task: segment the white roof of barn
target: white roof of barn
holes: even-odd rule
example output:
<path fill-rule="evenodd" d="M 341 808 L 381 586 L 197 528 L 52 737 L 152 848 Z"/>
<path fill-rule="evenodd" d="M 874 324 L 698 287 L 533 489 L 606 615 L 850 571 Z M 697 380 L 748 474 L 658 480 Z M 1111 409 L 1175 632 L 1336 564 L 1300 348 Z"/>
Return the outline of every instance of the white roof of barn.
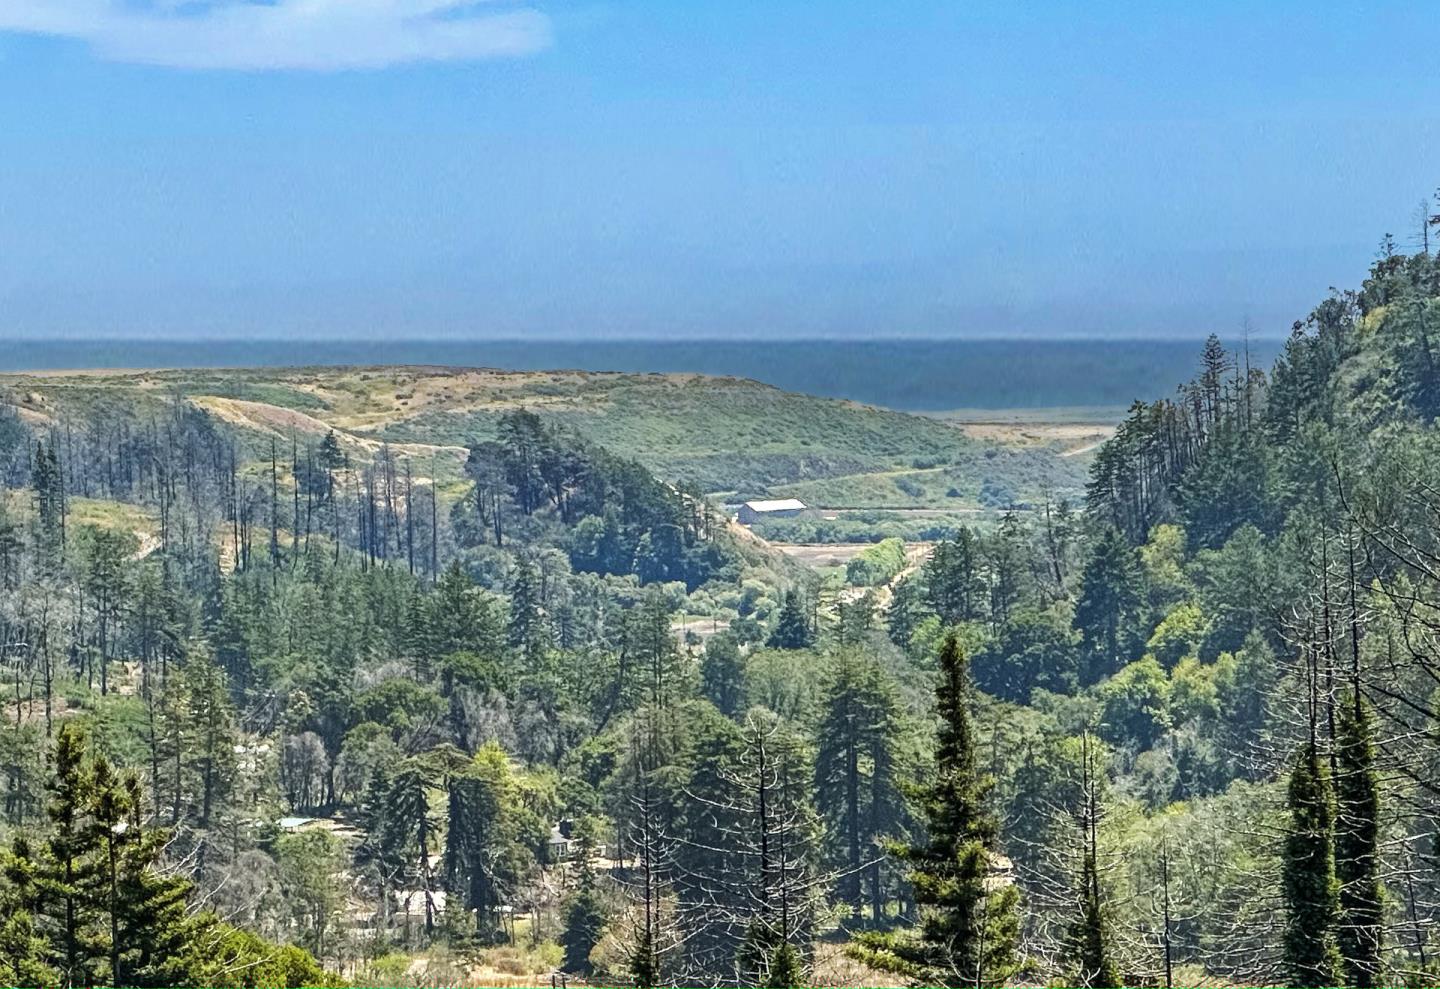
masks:
<path fill-rule="evenodd" d="M 756 512 L 767 512 L 792 510 L 804 510 L 807 506 L 801 501 L 797 499 L 785 499 L 781 500 L 747 501 L 744 506 Z"/>

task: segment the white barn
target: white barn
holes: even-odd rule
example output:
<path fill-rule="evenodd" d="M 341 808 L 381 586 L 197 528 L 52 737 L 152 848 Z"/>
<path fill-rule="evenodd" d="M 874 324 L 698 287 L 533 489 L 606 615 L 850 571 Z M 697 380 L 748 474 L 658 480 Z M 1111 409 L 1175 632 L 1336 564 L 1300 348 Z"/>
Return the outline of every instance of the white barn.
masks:
<path fill-rule="evenodd" d="M 800 516 L 807 511 L 807 506 L 797 499 L 749 501 L 740 506 L 737 517 L 740 524 L 749 525 L 766 518 L 784 518 Z"/>

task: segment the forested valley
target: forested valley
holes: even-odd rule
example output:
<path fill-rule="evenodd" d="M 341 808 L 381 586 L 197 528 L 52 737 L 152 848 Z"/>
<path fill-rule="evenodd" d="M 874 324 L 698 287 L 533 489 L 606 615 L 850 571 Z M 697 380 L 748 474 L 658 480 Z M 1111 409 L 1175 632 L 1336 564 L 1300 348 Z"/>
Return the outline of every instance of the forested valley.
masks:
<path fill-rule="evenodd" d="M 951 531 L 922 563 L 907 565 L 903 546 L 877 545 L 840 595 L 730 519 L 699 485 L 662 477 L 534 410 L 506 411 L 493 438 L 474 438 L 455 477 L 441 476 L 436 451 L 322 434 L 244 429 L 170 392 L 132 402 L 99 388 L 46 395 L 0 392 L 0 768 L 0 982 L 19 985 L 230 986 L 390 985 L 1440 986 L 1440 258 L 1400 252 L 1388 237 L 1362 286 L 1321 300 L 1268 370 L 1212 338 L 1175 398 L 1137 405 L 1094 459 L 1083 504 L 1056 497 Z"/>

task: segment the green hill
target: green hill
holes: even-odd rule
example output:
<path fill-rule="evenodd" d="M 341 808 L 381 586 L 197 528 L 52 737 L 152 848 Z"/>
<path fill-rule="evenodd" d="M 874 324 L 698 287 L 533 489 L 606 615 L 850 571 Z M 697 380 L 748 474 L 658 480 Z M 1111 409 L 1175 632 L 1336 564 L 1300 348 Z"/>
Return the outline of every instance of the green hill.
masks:
<path fill-rule="evenodd" d="M 498 419 L 507 411 L 523 407 L 620 455 L 635 458 L 665 479 L 693 481 L 704 491 L 747 498 L 782 491 L 821 505 L 880 507 L 996 507 L 1002 500 L 1029 501 L 1044 489 L 1072 495 L 1083 487 L 1085 458 L 1060 458 L 1053 449 L 974 438 L 954 424 L 879 408 L 791 393 L 749 380 L 677 374 L 621 374 L 566 371 L 528 372 L 422 367 L 360 367 L 0 375 L 0 400 L 13 404 L 34 424 L 100 417 L 142 424 L 163 419 L 177 400 L 202 411 L 216 426 L 241 434 L 256 457 L 268 456 L 269 440 L 322 435 L 332 429 L 352 448 L 374 450 L 384 443 L 415 459 L 433 461 L 436 476 L 454 478 L 467 445 L 493 437 Z"/>

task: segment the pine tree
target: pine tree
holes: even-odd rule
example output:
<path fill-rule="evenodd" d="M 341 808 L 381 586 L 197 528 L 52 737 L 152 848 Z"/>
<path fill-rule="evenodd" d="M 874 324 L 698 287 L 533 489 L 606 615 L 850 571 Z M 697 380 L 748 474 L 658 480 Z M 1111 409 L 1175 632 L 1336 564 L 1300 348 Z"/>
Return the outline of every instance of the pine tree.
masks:
<path fill-rule="evenodd" d="M 778 945 L 769 961 L 768 971 L 764 985 L 769 989 L 797 989 L 803 985 L 803 965 L 799 951 L 789 942 Z"/>
<path fill-rule="evenodd" d="M 657 986 L 660 978 L 659 960 L 655 945 L 655 939 L 651 927 L 647 925 L 640 931 L 629 961 L 629 971 L 631 979 L 637 989 L 652 989 Z"/>
<path fill-rule="evenodd" d="M 906 578 L 901 580 L 894 586 L 890 604 L 887 610 L 887 619 L 886 632 L 891 641 L 902 650 L 909 650 L 910 640 L 922 616 L 922 600 L 914 579 Z"/>
<path fill-rule="evenodd" d="M 93 772 L 95 785 L 94 827 L 104 851 L 102 892 L 108 886 L 106 912 L 111 916 L 110 967 L 112 984 L 120 986 L 149 986 L 184 985 L 188 980 L 186 948 L 207 919 L 191 919 L 186 912 L 190 883 L 181 877 L 159 874 L 153 867 L 162 853 L 167 835 L 163 832 L 142 827 L 140 817 L 143 798 L 138 780 L 132 775 L 120 778 L 103 759 L 96 759 Z"/>
<path fill-rule="evenodd" d="M 745 665 L 734 637 L 726 631 L 710 637 L 706 642 L 701 666 L 702 688 L 704 694 L 723 714 L 733 717 L 742 711 L 745 701 Z"/>
<path fill-rule="evenodd" d="M 1329 774 L 1323 766 L 1314 740 L 1302 750 L 1291 775 L 1288 788 L 1288 803 L 1293 825 L 1284 845 L 1282 883 L 1287 912 L 1284 940 L 1284 962 L 1291 985 L 1305 987 L 1337 986 L 1340 962 L 1333 933 L 1338 909 L 1338 893 L 1333 846 L 1334 809 Z"/>
<path fill-rule="evenodd" d="M 930 607 L 946 625 L 976 620 L 982 616 L 981 604 L 985 589 L 980 572 L 980 550 L 979 539 L 969 527 L 961 527 L 954 539 L 938 543 L 922 570 Z"/>
<path fill-rule="evenodd" d="M 1017 971 L 1018 893 L 1012 884 L 991 880 L 991 864 L 996 852 L 999 828 L 984 803 L 992 781 L 978 769 L 974 732 L 968 708 L 971 699 L 965 660 L 956 635 L 948 634 L 939 657 L 940 673 L 936 694 L 939 721 L 933 781 L 924 789 L 922 803 L 928 827 L 927 843 L 896 849 L 911 865 L 910 877 L 920 911 L 919 930 L 905 934 L 865 934 L 856 940 L 856 954 L 869 964 L 909 976 L 927 986 L 959 987 L 1005 985 Z"/>
<path fill-rule="evenodd" d="M 195 799 L 195 824 L 202 830 L 212 829 L 217 815 L 226 805 L 234 786 L 236 773 L 234 747 L 237 736 L 234 726 L 235 713 L 228 691 L 224 672 L 207 654 L 197 653 L 189 658 L 182 672 L 187 733 L 191 736 L 185 748 L 192 754 L 189 767 L 196 777 L 189 790 Z"/>
<path fill-rule="evenodd" d="M 89 755 L 82 730 L 67 723 L 58 738 L 50 809 L 52 832 L 43 845 L 33 847 L 22 833 L 15 839 L 4 872 L 14 891 L 13 916 L 0 929 L 0 962 L 17 971 L 39 965 L 56 969 L 60 985 L 176 986 L 190 983 L 195 943 L 214 921 L 211 917 L 189 915 L 186 901 L 192 887 L 186 879 L 159 873 L 156 868 L 169 834 L 142 826 L 142 792 L 135 776 L 118 774 L 104 757 Z"/>
<path fill-rule="evenodd" d="M 429 863 L 430 851 L 437 832 L 437 826 L 429 810 L 428 794 L 432 781 L 430 768 L 413 759 L 396 774 L 390 785 L 384 817 L 382 844 L 388 853 L 401 860 L 409 862 L 413 877 L 419 882 L 424 896 L 426 934 L 433 933 L 435 917 L 432 870 Z"/>
<path fill-rule="evenodd" d="M 1080 881 L 1080 915 L 1072 933 L 1078 964 L 1076 985 L 1094 989 L 1110 989 L 1121 985 L 1119 973 L 1109 949 L 1105 918 L 1102 906 L 1098 858 L 1098 830 L 1100 814 L 1099 782 L 1091 740 L 1088 733 L 1082 739 L 1082 772 L 1080 802 L 1076 818 L 1082 832 L 1083 848 Z"/>
<path fill-rule="evenodd" d="M 782 607 L 775 626 L 767 640 L 767 645 L 772 648 L 785 649 L 801 649 L 809 647 L 813 642 L 813 632 L 807 619 L 799 593 L 793 589 L 785 592 Z"/>
<path fill-rule="evenodd" d="M 839 899 L 851 907 L 852 915 L 858 918 L 863 900 L 862 883 L 868 873 L 872 881 L 872 921 L 878 925 L 882 906 L 878 889 L 881 864 L 874 854 L 880 838 L 895 838 L 901 828 L 902 802 L 894 776 L 895 750 L 898 744 L 899 705 L 894 686 L 875 663 L 845 651 L 838 658 L 827 682 L 822 703 L 823 719 L 817 733 L 815 803 L 838 842 L 840 874 L 836 892 Z"/>
<path fill-rule="evenodd" d="M 37 889 L 37 869 L 29 843 L 20 838 L 11 853 L 0 853 L 0 860 L 7 885 L 0 897 L 0 983 L 9 986 L 61 985 L 61 973 L 49 960 L 49 941 L 36 929 L 36 916 L 28 907 L 40 902 Z"/>
<path fill-rule="evenodd" d="M 546 626 L 540 595 L 539 583 L 535 569 L 528 561 L 522 559 L 517 562 L 510 583 L 510 612 L 508 632 L 509 645 L 520 654 L 527 672 L 537 672 L 543 663 L 550 644 L 549 630 Z"/>
<path fill-rule="evenodd" d="M 1337 740 L 1335 867 L 1339 888 L 1340 921 L 1335 935 L 1349 985 L 1366 988 L 1381 985 L 1381 926 L 1383 918 L 1383 897 L 1379 876 L 1379 796 L 1376 782 L 1368 713 L 1358 694 L 1342 709 Z"/>
<path fill-rule="evenodd" d="M 1083 677 L 1085 683 L 1092 683 L 1116 671 L 1133 657 L 1127 636 L 1132 620 L 1138 616 L 1142 604 L 1139 567 L 1135 552 L 1118 529 L 1107 528 L 1101 536 L 1083 570 L 1080 597 L 1076 605 L 1074 623 L 1083 635 L 1088 657 Z"/>
<path fill-rule="evenodd" d="M 587 818 L 576 823 L 577 850 L 579 869 L 577 888 L 564 904 L 564 931 L 561 938 L 564 949 L 564 966 L 567 971 L 588 975 L 593 971 L 589 956 L 602 935 L 609 913 L 599 891 L 597 880 L 591 862 L 595 847 L 593 822 Z"/>
<path fill-rule="evenodd" d="M 32 484 L 36 500 L 36 516 L 39 528 L 37 541 L 47 555 L 58 556 L 63 550 L 65 531 L 65 492 L 64 475 L 53 436 L 48 445 L 37 441 L 32 470 Z"/>

